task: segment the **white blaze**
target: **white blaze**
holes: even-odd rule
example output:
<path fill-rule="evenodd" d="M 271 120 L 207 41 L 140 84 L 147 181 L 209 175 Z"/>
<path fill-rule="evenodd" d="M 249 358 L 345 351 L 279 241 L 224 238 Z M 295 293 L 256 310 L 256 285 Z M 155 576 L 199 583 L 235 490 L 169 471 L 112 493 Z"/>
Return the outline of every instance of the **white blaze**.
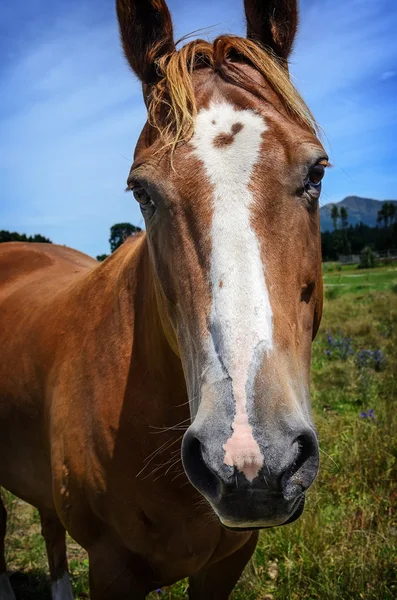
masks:
<path fill-rule="evenodd" d="M 224 462 L 244 473 L 248 480 L 252 481 L 263 465 L 264 458 L 254 437 L 247 413 L 247 385 L 249 373 L 251 378 L 255 376 L 252 366 L 255 358 L 255 350 L 270 351 L 272 347 L 272 311 L 266 285 L 260 247 L 257 237 L 251 225 L 251 208 L 255 200 L 249 187 L 254 167 L 258 160 L 264 132 L 267 128 L 263 118 L 250 110 L 235 110 L 229 103 L 212 104 L 198 113 L 192 142 L 195 147 L 195 153 L 204 164 L 207 174 L 214 189 L 211 235 L 212 244 L 211 271 L 212 297 L 211 320 L 217 352 L 212 353 L 213 372 L 219 372 L 220 360 L 232 382 L 235 405 L 235 415 L 232 425 L 232 434 L 223 447 L 225 453 Z M 220 134 L 229 134 L 229 138 L 224 143 Z"/>

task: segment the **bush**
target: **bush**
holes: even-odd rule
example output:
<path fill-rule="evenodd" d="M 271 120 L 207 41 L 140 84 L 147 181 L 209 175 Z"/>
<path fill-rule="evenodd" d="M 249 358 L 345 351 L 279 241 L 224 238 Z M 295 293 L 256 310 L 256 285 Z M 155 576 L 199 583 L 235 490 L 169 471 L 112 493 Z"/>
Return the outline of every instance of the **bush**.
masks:
<path fill-rule="evenodd" d="M 326 287 L 325 290 L 325 298 L 328 300 L 333 300 L 339 297 L 339 296 L 341 292 L 340 288 L 334 287 Z"/>
<path fill-rule="evenodd" d="M 372 268 L 375 266 L 376 258 L 375 254 L 372 249 L 368 246 L 363 249 L 363 250 L 360 255 L 360 263 L 358 268 Z"/>

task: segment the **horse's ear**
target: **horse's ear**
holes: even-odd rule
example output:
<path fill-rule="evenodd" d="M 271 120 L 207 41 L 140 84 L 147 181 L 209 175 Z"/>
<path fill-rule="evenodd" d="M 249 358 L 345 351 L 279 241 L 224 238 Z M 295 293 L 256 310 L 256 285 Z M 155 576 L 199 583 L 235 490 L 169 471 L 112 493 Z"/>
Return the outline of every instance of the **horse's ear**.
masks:
<path fill-rule="evenodd" d="M 157 78 L 156 67 L 156 60 L 165 54 L 174 50 L 173 29 L 170 13 L 164 0 L 116 0 L 116 5 L 121 39 L 125 55 L 133 70 L 142 82 L 149 85 L 155 83 Z"/>
<path fill-rule="evenodd" d="M 246 18 L 247 22 L 247 37 L 251 40 L 260 42 L 263 45 L 271 48 L 275 55 L 284 61 L 287 60 L 291 52 L 298 24 L 298 0 L 244 0 Z"/>

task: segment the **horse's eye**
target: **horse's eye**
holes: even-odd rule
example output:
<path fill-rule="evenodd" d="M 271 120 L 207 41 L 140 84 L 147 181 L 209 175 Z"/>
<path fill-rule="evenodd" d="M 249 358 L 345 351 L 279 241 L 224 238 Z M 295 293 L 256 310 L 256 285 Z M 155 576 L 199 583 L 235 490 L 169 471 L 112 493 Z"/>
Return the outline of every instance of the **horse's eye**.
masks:
<path fill-rule="evenodd" d="M 133 194 L 135 198 L 141 206 L 142 208 L 150 204 L 152 204 L 152 201 L 150 196 L 143 187 L 139 185 L 135 185 L 132 189 Z"/>
<path fill-rule="evenodd" d="M 315 187 L 319 187 L 324 176 L 325 172 L 325 167 L 323 164 L 319 163 L 310 168 L 307 181 L 308 184 Z"/>

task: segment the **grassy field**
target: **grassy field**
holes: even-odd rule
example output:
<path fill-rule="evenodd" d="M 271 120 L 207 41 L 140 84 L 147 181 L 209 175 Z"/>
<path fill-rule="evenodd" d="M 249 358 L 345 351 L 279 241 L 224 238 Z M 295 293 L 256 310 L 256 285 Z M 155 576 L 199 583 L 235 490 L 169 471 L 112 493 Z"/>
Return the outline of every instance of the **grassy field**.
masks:
<path fill-rule="evenodd" d="M 390 290 L 391 285 L 397 285 L 397 264 L 391 264 L 386 266 L 370 269 L 358 269 L 356 265 L 339 267 L 337 263 L 326 263 L 324 266 L 324 278 L 326 297 L 329 299 L 333 299 L 345 293 L 352 293 L 368 291 L 385 291 Z"/>
<path fill-rule="evenodd" d="M 233 595 L 233 600 L 338 600 L 361 599 L 391 600 L 397 597 L 397 266 L 361 271 L 349 266 L 338 271 L 336 265 L 326 265 L 324 271 L 325 293 L 325 310 L 321 329 L 314 345 L 312 387 L 313 408 L 320 439 L 322 464 L 318 480 L 309 492 L 304 515 L 294 524 L 262 533 L 253 562 L 247 569 Z M 49 599 L 46 558 L 38 516 L 35 510 L 9 495 L 4 494 L 10 514 L 7 554 L 13 584 L 21 600 Z M 87 598 L 87 560 L 83 551 L 70 539 L 69 547 L 70 565 L 76 597 Z M 186 598 L 186 581 L 153 594 L 149 598 L 179 599 Z"/>

